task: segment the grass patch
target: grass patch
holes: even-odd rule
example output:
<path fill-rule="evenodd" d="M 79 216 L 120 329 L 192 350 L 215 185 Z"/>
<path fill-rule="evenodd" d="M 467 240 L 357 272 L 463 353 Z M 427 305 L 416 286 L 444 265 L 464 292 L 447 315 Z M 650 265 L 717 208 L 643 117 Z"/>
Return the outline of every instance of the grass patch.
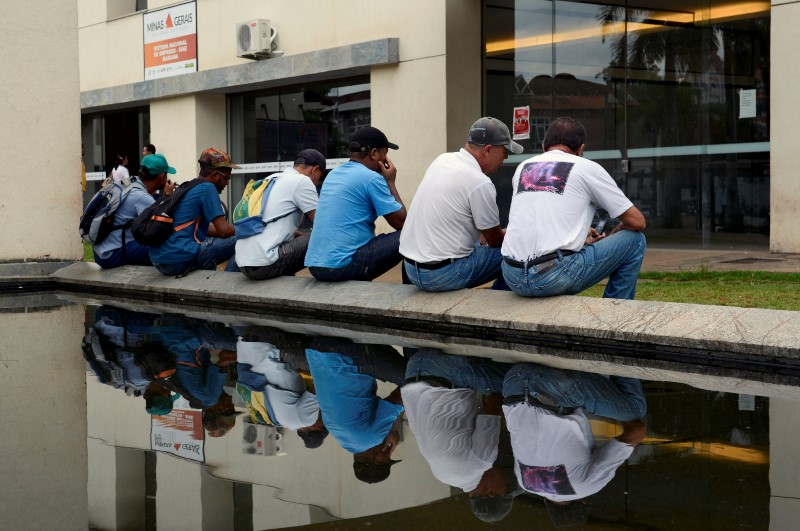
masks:
<path fill-rule="evenodd" d="M 665 272 L 646 272 L 639 275 L 636 299 L 670 302 L 680 302 L 712 305 L 791 310 L 800 311 L 800 274 L 748 271 L 713 272 L 701 269 L 697 271 Z M 602 296 L 604 286 L 595 286 L 579 295 L 598 297 Z"/>
<path fill-rule="evenodd" d="M 84 253 L 83 260 L 85 262 L 94 262 L 94 257 L 92 245 L 83 241 L 83 249 Z"/>

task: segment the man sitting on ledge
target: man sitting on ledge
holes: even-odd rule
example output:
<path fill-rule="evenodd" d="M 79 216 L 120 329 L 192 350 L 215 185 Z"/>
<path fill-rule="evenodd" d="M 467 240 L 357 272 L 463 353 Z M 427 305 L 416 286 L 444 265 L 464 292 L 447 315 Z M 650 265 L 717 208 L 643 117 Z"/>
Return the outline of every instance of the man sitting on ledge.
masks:
<path fill-rule="evenodd" d="M 538 297 L 578 293 L 609 277 L 603 297 L 633 300 L 638 276 L 645 250 L 645 218 L 619 188 L 613 179 L 599 164 L 582 158 L 586 140 L 584 125 L 572 118 L 557 118 L 548 128 L 542 146 L 544 153 L 522 162 L 518 167 L 512 180 L 512 198 L 506 235 L 502 246 L 504 278 L 510 289 L 520 295 Z M 608 237 L 589 227 L 598 207 L 605 209 L 611 217 L 618 217 L 621 222 Z"/>
<path fill-rule="evenodd" d="M 305 264 L 316 279 L 331 282 L 350 280 L 372 280 L 383 274 L 400 262 L 399 238 L 406 216 L 406 211 L 395 184 L 397 170 L 387 156 L 388 148 L 399 149 L 396 144 L 389 142 L 385 134 L 376 128 L 367 126 L 356 131 L 350 143 L 351 159 L 329 173 L 322 188 L 306 257 Z M 397 232 L 374 236 L 375 220 L 381 215 Z"/>
<path fill-rule="evenodd" d="M 174 213 L 174 222 L 175 228 L 193 222 L 184 228 L 173 233 L 163 245 L 150 248 L 150 258 L 155 268 L 163 274 L 180 276 L 197 269 L 214 270 L 218 264 L 228 261 L 235 253 L 235 227 L 227 221 L 219 196 L 231 179 L 232 170 L 240 167 L 232 164 L 228 154 L 214 148 L 209 148 L 202 152 L 198 161 L 200 165 L 199 179 L 205 181 L 188 191 L 181 199 Z"/>

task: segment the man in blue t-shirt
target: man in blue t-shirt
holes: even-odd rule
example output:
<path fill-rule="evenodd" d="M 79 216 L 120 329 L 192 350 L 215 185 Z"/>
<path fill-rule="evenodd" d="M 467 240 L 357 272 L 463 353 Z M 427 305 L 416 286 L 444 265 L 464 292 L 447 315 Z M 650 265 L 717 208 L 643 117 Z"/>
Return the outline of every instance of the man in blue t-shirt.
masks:
<path fill-rule="evenodd" d="M 168 181 L 168 174 L 175 174 L 176 170 L 170 166 L 164 156 L 160 155 L 149 155 L 143 158 L 138 176 L 133 178 L 132 188 L 117 209 L 114 220 L 115 226 L 126 227 L 114 230 L 102 241 L 93 247 L 95 262 L 103 268 L 108 269 L 126 265 L 151 265 L 149 254 L 149 248 L 135 241 L 131 233 L 130 224 L 143 210 L 151 205 L 154 201 L 153 195 L 160 191 L 168 195 L 172 193 L 175 185 Z"/>
<path fill-rule="evenodd" d="M 150 247 L 150 258 L 155 268 L 163 274 L 180 276 L 197 269 L 214 270 L 218 264 L 228 261 L 233 255 L 235 250 L 235 227 L 227 221 L 219 196 L 231 179 L 232 170 L 240 167 L 232 164 L 228 154 L 214 148 L 209 148 L 202 152 L 198 161 L 200 165 L 199 179 L 205 181 L 188 191 L 181 200 L 173 215 L 175 228 L 192 223 L 173 233 L 165 243 L 158 247 Z"/>
<path fill-rule="evenodd" d="M 316 279 L 324 281 L 373 280 L 399 263 L 401 259 L 399 252 L 399 238 L 406 216 L 406 210 L 395 184 L 397 170 L 387 156 L 389 148 L 398 149 L 397 145 L 389 142 L 385 134 L 376 128 L 367 126 L 360 129 L 354 134 L 350 143 L 351 158 L 348 162 L 330 172 L 322 187 L 305 262 Z M 381 215 L 397 232 L 374 236 L 375 220 Z"/>

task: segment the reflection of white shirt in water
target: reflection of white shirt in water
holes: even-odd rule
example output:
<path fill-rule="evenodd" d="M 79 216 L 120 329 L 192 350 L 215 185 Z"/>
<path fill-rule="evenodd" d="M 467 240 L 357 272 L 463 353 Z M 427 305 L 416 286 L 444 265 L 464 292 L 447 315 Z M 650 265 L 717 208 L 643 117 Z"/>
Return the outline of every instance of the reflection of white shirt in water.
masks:
<path fill-rule="evenodd" d="M 420 451 L 427 461 L 434 476 L 440 481 L 468 492 L 476 488 L 484 472 L 492 466 L 497 456 L 501 421 L 499 415 L 479 415 L 480 399 L 478 393 L 471 389 L 454 389 L 434 387 L 424 382 L 415 382 L 403 386 L 401 391 L 409 425 L 416 438 Z"/>
<path fill-rule="evenodd" d="M 115 183 L 122 184 L 124 185 L 130 181 L 130 177 L 128 169 L 120 163 L 116 169 L 112 169 L 112 177 Z"/>
<path fill-rule="evenodd" d="M 520 486 L 529 492 L 533 492 L 554 501 L 564 501 L 580 499 L 598 492 L 613 478 L 617 469 L 633 453 L 633 447 L 614 438 L 598 448 L 594 448 L 595 444 L 589 421 L 583 409 L 579 408 L 571 415 L 559 415 L 547 410 L 521 403 L 503 407 L 515 461 L 515 473 Z"/>
<path fill-rule="evenodd" d="M 262 374 L 268 382 L 264 391 L 279 424 L 284 427 L 294 430 L 314 424 L 318 418 L 319 408 L 316 396 L 306 390 L 304 381 L 291 365 L 281 360 L 280 350 L 272 344 L 264 342 L 246 342 L 239 338 L 237 345 L 237 362 L 250 365 L 251 371 Z"/>

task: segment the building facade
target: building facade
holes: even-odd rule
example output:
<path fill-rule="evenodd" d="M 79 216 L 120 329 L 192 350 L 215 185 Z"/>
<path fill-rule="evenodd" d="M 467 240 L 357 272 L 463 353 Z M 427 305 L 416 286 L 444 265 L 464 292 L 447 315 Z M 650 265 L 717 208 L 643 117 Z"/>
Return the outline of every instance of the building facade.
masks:
<path fill-rule="evenodd" d="M 558 0 L 456 0 L 387 2 L 302 0 L 297 2 L 198 0 L 194 2 L 83 0 L 78 2 L 82 134 L 90 178 L 100 179 L 117 154 L 127 155 L 135 172 L 143 143 L 153 143 L 178 170 L 178 181 L 196 176 L 198 152 L 211 145 L 226 149 L 246 167 L 233 180 L 224 200 L 236 202 L 246 181 L 282 168 L 304 147 L 316 147 L 335 165 L 347 158 L 346 145 L 353 131 L 368 123 L 383 130 L 401 149 L 390 155 L 399 169 L 398 188 L 408 205 L 429 163 L 439 154 L 462 146 L 468 126 L 480 115 L 492 115 L 515 127 L 526 154 L 511 157 L 494 177 L 499 202 L 504 217 L 511 199 L 510 178 L 518 162 L 538 151 L 543 133 L 554 116 L 571 115 L 587 126 L 586 156 L 602 164 L 647 217 L 650 244 L 696 248 L 770 248 L 777 252 L 800 252 L 800 235 L 788 228 L 800 199 L 800 186 L 793 176 L 788 145 L 795 133 L 789 89 L 796 74 L 789 60 L 771 50 L 790 49 L 795 38 L 786 21 L 771 12 L 793 14 L 794 4 L 700 0 L 589 3 Z M 178 44 L 188 44 L 188 69 L 153 75 L 160 35 L 156 23 L 185 21 L 184 10 L 189 8 L 195 32 Z M 266 20 L 275 32 L 272 43 L 263 41 L 259 58 L 241 57 L 243 23 Z"/>

